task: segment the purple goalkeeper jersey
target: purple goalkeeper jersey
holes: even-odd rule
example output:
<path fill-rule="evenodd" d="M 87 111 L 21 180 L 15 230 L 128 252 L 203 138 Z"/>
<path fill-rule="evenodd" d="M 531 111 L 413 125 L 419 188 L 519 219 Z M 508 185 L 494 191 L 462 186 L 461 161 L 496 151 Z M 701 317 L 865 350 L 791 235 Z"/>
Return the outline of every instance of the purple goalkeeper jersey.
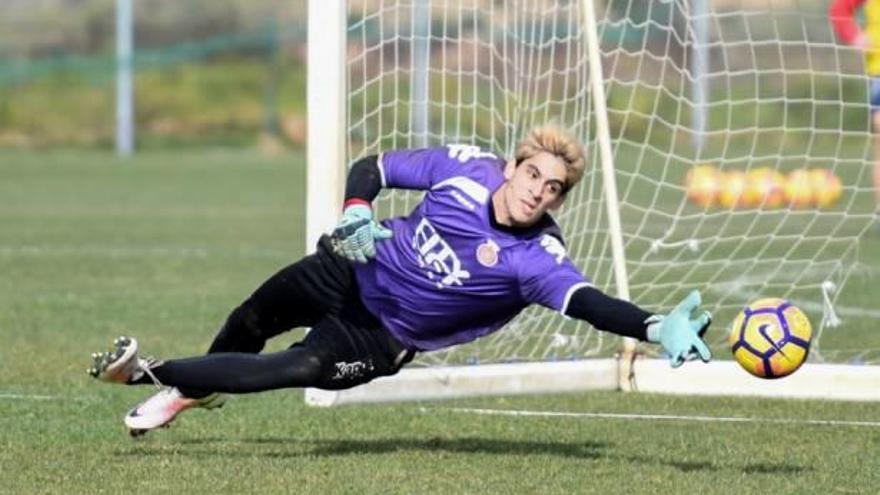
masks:
<path fill-rule="evenodd" d="M 590 283 L 566 256 L 559 229 L 548 214 L 530 229 L 514 229 L 496 226 L 492 218 L 491 196 L 503 183 L 504 160 L 475 146 L 450 145 L 440 148 L 385 152 L 378 161 L 384 187 L 427 191 L 423 200 L 409 216 L 387 219 L 381 222 L 395 233 L 391 239 L 378 242 L 376 258 L 366 264 L 354 264 L 363 303 L 398 340 L 410 349 L 428 351 L 468 342 L 497 330 L 533 302 L 564 313 L 572 292 Z"/>

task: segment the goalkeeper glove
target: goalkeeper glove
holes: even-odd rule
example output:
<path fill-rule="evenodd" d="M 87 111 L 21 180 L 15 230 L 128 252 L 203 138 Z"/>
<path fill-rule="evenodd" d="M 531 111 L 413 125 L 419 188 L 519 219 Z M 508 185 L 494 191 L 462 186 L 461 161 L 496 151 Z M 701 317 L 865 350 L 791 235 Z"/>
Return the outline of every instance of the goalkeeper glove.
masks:
<path fill-rule="evenodd" d="M 699 291 L 694 290 L 667 315 L 654 315 L 647 319 L 645 323 L 649 324 L 647 331 L 648 341 L 660 344 L 669 356 L 670 364 L 673 368 L 681 366 L 685 361 L 689 361 L 699 357 L 704 363 L 711 360 L 711 353 L 702 338 L 711 323 L 711 315 L 705 311 L 696 318 L 691 318 L 693 311 L 699 306 L 701 299 Z"/>
<path fill-rule="evenodd" d="M 367 263 L 369 258 L 376 257 L 375 241 L 392 238 L 392 231 L 384 227 L 374 220 L 371 208 L 363 204 L 355 204 L 344 208 L 342 218 L 335 228 L 331 236 L 331 241 L 335 252 L 352 261 L 363 263 Z"/>

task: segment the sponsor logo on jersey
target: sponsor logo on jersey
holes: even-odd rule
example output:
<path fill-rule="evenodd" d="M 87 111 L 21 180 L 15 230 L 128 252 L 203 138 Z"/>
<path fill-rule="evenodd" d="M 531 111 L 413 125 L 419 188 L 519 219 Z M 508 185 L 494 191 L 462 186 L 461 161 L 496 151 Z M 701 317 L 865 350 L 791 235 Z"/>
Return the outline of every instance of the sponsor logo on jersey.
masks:
<path fill-rule="evenodd" d="M 477 247 L 476 252 L 477 259 L 480 264 L 486 267 L 494 267 L 498 262 L 498 255 L 500 248 L 493 240 L 489 239 Z"/>
<path fill-rule="evenodd" d="M 461 286 L 465 280 L 470 278 L 470 273 L 462 268 L 460 260 L 455 252 L 436 230 L 426 218 L 422 218 L 415 231 L 412 241 L 412 246 L 415 250 L 419 266 L 424 269 L 426 276 L 440 288 L 455 285 Z"/>

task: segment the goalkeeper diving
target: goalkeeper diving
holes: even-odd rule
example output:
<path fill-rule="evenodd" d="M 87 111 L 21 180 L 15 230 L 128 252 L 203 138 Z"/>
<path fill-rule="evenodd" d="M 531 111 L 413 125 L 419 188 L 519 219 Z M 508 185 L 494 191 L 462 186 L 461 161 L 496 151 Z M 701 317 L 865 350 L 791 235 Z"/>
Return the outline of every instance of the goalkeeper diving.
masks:
<path fill-rule="evenodd" d="M 321 237 L 315 252 L 271 275 L 254 293 L 232 311 L 204 356 L 164 360 L 141 357 L 136 338 L 119 337 L 113 351 L 94 353 L 89 373 L 99 380 L 133 385 L 156 384 L 163 388 L 127 413 L 124 422 L 134 436 L 168 424 L 181 412 L 193 407 L 213 408 L 222 404 L 226 394 L 240 394 L 287 388 L 347 389 L 397 372 L 419 353 L 466 343 L 497 331 L 532 303 L 589 323 L 600 330 L 659 344 L 674 368 L 696 357 L 708 363 L 712 356 L 702 338 L 711 321 L 708 312 L 699 312 L 700 294 L 695 290 L 667 314 L 655 314 L 598 290 L 567 257 L 561 231 L 548 212 L 561 206 L 569 191 L 581 180 L 586 164 L 583 147 L 568 131 L 550 126 L 533 129 L 517 146 L 511 161 L 470 145 L 391 151 L 357 160 L 348 174 L 342 218 L 331 234 Z M 424 199 L 409 215 L 377 221 L 371 205 L 383 187 L 426 191 Z M 303 339 L 282 352 L 261 353 L 267 340 L 296 327 L 312 327 Z"/>

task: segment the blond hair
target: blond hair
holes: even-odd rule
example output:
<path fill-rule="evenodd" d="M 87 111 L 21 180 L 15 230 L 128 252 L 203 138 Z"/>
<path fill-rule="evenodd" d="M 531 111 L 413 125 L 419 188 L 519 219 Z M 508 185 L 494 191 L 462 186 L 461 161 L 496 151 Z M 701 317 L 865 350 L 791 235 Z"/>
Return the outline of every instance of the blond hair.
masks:
<path fill-rule="evenodd" d="M 544 126 L 532 129 L 517 145 L 514 157 L 517 165 L 530 158 L 542 152 L 547 152 L 562 159 L 566 169 L 566 179 L 562 189 L 564 194 L 581 180 L 586 165 L 584 149 L 580 142 L 569 132 L 554 126 Z"/>

